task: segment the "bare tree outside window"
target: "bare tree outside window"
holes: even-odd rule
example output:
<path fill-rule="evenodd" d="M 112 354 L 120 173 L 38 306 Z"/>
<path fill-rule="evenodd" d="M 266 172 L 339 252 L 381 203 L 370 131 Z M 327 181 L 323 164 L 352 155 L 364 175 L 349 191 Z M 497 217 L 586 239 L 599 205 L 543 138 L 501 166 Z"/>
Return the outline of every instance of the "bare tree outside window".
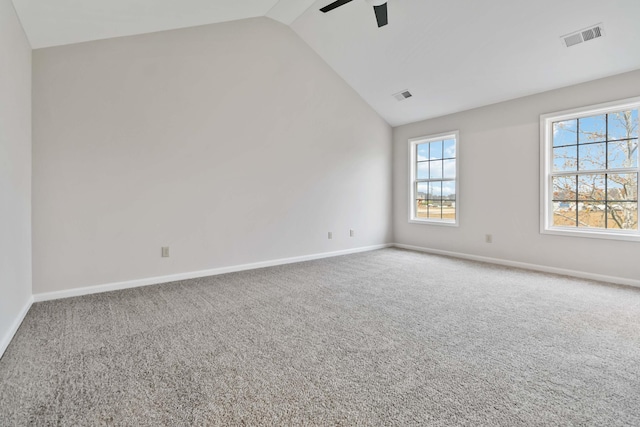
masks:
<path fill-rule="evenodd" d="M 638 108 L 610 113 L 553 122 L 552 166 L 551 177 L 552 184 L 553 226 L 584 228 L 638 230 Z"/>

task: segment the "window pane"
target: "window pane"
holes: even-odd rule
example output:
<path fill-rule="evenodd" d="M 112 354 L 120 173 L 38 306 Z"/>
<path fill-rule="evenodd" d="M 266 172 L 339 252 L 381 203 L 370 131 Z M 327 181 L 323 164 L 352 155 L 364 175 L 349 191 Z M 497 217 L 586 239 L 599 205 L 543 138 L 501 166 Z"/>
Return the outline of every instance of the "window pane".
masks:
<path fill-rule="evenodd" d="M 607 197 L 608 201 L 637 201 L 638 181 L 638 174 L 609 174 L 607 177 Z"/>
<path fill-rule="evenodd" d="M 440 182 L 433 182 L 429 183 L 429 197 L 427 197 L 431 200 L 437 200 L 439 201 L 442 197 L 442 183 Z"/>
<path fill-rule="evenodd" d="M 553 167 L 554 171 L 577 171 L 577 146 L 573 146 L 557 148 L 553 148 Z"/>
<path fill-rule="evenodd" d="M 441 160 L 433 160 L 429 162 L 430 164 L 430 179 L 442 179 L 442 175 L 443 161 Z"/>
<path fill-rule="evenodd" d="M 594 203 L 578 203 L 578 228 L 605 228 L 605 211 L 604 207 Z"/>
<path fill-rule="evenodd" d="M 456 157 L 456 140 L 454 139 L 446 139 L 444 142 L 444 149 L 443 153 L 442 153 L 445 159 L 452 159 Z"/>
<path fill-rule="evenodd" d="M 638 218 L 638 207 L 637 203 L 623 202 L 612 202 L 607 204 L 607 228 L 614 229 L 637 230 Z"/>
<path fill-rule="evenodd" d="M 417 160 L 420 161 L 424 161 L 429 159 L 429 146 L 428 142 L 423 144 L 418 144 L 417 147 Z"/>
<path fill-rule="evenodd" d="M 578 175 L 578 200 L 587 201 L 604 201 L 606 193 L 605 180 L 605 175 L 599 174 L 592 175 Z"/>
<path fill-rule="evenodd" d="M 455 220 L 456 216 L 456 181 L 447 181 L 442 183 L 442 215 L 443 219 L 448 219 Z"/>
<path fill-rule="evenodd" d="M 416 202 L 416 206 L 415 217 L 418 218 L 426 218 L 428 217 L 427 204 L 427 200 L 417 200 Z"/>
<path fill-rule="evenodd" d="M 438 199 L 434 201 L 429 201 L 428 208 L 428 218 L 435 219 L 441 219 L 442 217 L 442 212 L 441 203 Z"/>
<path fill-rule="evenodd" d="M 627 139 L 632 138 L 638 138 L 638 109 L 634 110 L 631 110 L 608 114 L 609 123 L 608 124 L 608 139 L 611 140 Z"/>
<path fill-rule="evenodd" d="M 579 143 L 586 143 L 606 141 L 607 132 L 606 131 L 606 115 L 599 115 L 579 119 Z"/>
<path fill-rule="evenodd" d="M 591 212 L 599 212 L 604 213 L 606 209 L 606 205 L 604 201 L 587 201 L 583 202 L 579 202 L 578 206 L 580 210 Z"/>
<path fill-rule="evenodd" d="M 443 177 L 446 178 L 455 178 L 456 176 L 456 163 L 455 159 L 450 159 L 452 160 L 444 160 L 443 165 L 444 163 L 443 170 Z"/>
<path fill-rule="evenodd" d="M 442 213 L 442 218 L 444 219 L 455 220 L 456 218 L 456 211 L 455 202 L 443 202 Z"/>
<path fill-rule="evenodd" d="M 427 199 L 429 188 L 429 183 L 417 183 L 416 188 L 416 198 L 415 211 L 414 213 L 416 218 L 427 218 Z"/>
<path fill-rule="evenodd" d="M 429 175 L 428 166 L 429 162 L 420 162 L 417 164 L 416 177 L 418 179 L 428 179 Z"/>
<path fill-rule="evenodd" d="M 598 144 L 579 145 L 579 170 L 601 170 L 606 169 L 606 143 L 596 143 Z"/>
<path fill-rule="evenodd" d="M 429 184 L 427 183 L 417 183 L 416 194 L 416 199 L 426 199 L 428 198 L 429 188 Z"/>
<path fill-rule="evenodd" d="M 553 147 L 566 145 L 577 144 L 577 120 L 569 120 L 567 121 L 557 122 L 553 124 Z"/>
<path fill-rule="evenodd" d="M 444 143 L 443 157 L 446 158 L 455 158 L 456 156 L 456 146 L 454 138 L 449 140 L 445 140 Z"/>
<path fill-rule="evenodd" d="M 563 201 L 576 200 L 577 187 L 576 180 L 576 176 L 564 176 L 560 177 L 553 177 L 553 201 Z"/>
<path fill-rule="evenodd" d="M 442 154 L 443 141 L 438 141 L 430 143 L 430 158 L 431 160 L 438 159 L 442 159 L 443 155 Z"/>
<path fill-rule="evenodd" d="M 576 227 L 577 223 L 576 222 L 577 215 L 576 208 L 576 203 L 566 202 L 554 202 L 553 207 L 553 226 Z"/>
<path fill-rule="evenodd" d="M 623 168 L 638 167 L 638 141 L 636 138 L 631 140 L 626 140 L 609 142 L 608 147 L 608 168 Z"/>
<path fill-rule="evenodd" d="M 442 198 L 448 200 L 454 200 L 455 202 L 456 196 L 456 182 L 454 181 L 444 181 L 446 182 L 442 182 Z"/>

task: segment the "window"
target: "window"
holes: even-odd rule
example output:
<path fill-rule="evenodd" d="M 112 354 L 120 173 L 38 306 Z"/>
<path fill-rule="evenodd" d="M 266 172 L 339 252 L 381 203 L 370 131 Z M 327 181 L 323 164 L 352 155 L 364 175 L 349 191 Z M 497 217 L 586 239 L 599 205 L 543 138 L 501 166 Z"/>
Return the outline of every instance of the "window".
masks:
<path fill-rule="evenodd" d="M 458 131 L 444 134 L 417 138 L 409 140 L 410 158 L 410 222 L 450 225 L 457 225 L 458 211 L 457 197 L 458 191 L 457 182 L 457 151 Z"/>
<path fill-rule="evenodd" d="M 546 233 L 630 240 L 640 240 L 638 228 L 638 176 L 640 171 L 638 161 L 638 109 L 640 105 L 640 97 L 622 101 L 541 116 L 541 153 L 542 199 L 541 232 Z"/>

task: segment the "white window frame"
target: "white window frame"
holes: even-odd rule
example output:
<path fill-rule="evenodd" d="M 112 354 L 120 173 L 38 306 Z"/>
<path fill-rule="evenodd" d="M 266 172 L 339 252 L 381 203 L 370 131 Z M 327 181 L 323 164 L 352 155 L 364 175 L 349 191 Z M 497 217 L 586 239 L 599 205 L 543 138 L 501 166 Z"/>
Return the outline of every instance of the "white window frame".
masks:
<path fill-rule="evenodd" d="M 453 131 L 408 139 L 409 154 L 409 223 L 457 227 L 459 225 L 460 211 L 460 196 L 459 187 L 460 179 L 459 160 L 460 156 L 459 131 Z M 455 163 L 456 167 L 455 180 L 456 186 L 455 190 L 456 194 L 455 207 L 455 220 L 432 218 L 418 218 L 415 216 L 416 190 L 416 174 L 417 152 L 417 145 L 447 139 L 454 139 L 456 150 Z"/>
<path fill-rule="evenodd" d="M 640 224 L 637 230 L 602 229 L 553 226 L 553 203 L 551 199 L 553 194 L 552 181 L 553 143 L 553 123 L 563 121 L 587 117 L 631 109 L 640 109 L 640 96 L 621 100 L 540 115 L 540 174 L 541 178 L 540 205 L 540 233 L 567 236 L 617 240 L 640 241 Z M 636 167 L 631 172 L 640 173 L 640 168 Z"/>

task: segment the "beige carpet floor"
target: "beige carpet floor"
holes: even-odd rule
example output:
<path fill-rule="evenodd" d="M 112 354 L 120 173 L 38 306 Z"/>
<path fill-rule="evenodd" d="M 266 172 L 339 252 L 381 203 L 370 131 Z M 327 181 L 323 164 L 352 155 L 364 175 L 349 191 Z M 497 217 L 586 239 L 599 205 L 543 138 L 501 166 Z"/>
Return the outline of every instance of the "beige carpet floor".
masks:
<path fill-rule="evenodd" d="M 34 304 L 0 362 L 0 425 L 304 425 L 633 426 L 640 426 L 640 290 L 394 249 L 386 250 L 153 286 Z"/>

